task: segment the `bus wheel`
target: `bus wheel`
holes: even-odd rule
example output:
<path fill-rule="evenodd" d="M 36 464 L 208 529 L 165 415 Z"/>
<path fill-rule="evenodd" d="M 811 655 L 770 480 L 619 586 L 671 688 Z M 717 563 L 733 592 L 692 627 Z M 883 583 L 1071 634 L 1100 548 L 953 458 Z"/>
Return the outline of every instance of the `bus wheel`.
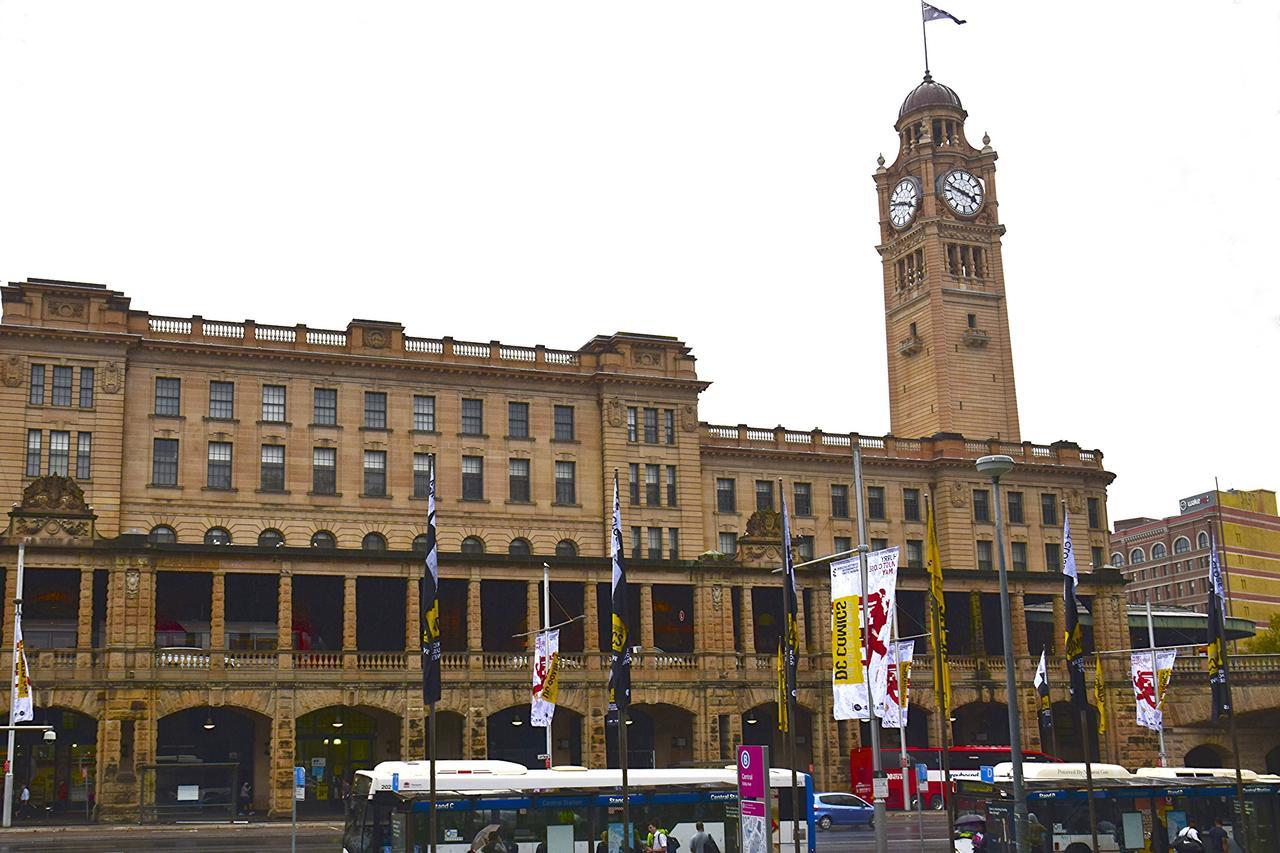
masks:
<path fill-rule="evenodd" d="M 931 798 L 930 805 L 933 810 L 939 810 L 943 809 L 944 805 L 942 797 L 939 795 L 935 795 Z"/>
<path fill-rule="evenodd" d="M 817 824 L 818 828 L 825 831 L 830 829 L 832 825 L 832 821 L 830 815 L 824 815 L 818 820 Z"/>

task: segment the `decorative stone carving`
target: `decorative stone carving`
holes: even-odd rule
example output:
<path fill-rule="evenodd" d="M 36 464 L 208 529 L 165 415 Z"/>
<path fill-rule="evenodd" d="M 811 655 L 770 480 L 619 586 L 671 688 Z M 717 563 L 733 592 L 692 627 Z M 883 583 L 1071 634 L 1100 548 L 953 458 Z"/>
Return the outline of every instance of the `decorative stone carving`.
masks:
<path fill-rule="evenodd" d="M 0 367 L 3 373 L 3 384 L 9 387 L 16 387 L 22 384 L 25 373 L 25 367 L 22 357 L 17 355 L 9 355 Z"/>
<path fill-rule="evenodd" d="M 780 539 L 782 532 L 782 522 L 780 512 L 764 509 L 753 512 L 747 521 L 746 537 L 753 538 L 767 538 Z"/>
<path fill-rule="evenodd" d="M 681 429 L 686 432 L 695 432 L 698 428 L 698 420 L 696 406 L 691 403 L 687 403 L 681 406 L 680 413 L 680 417 Z"/>
<path fill-rule="evenodd" d="M 82 489 L 71 478 L 54 475 L 48 475 L 34 480 L 25 488 L 20 506 L 22 510 L 48 510 L 71 513 L 78 512 L 85 513 L 89 511 L 85 502 Z"/>
<path fill-rule="evenodd" d="M 45 301 L 45 310 L 46 316 L 61 319 L 69 319 L 76 320 L 84 318 L 86 310 L 86 302 L 82 299 L 51 299 Z"/>
<path fill-rule="evenodd" d="M 665 354 L 663 350 L 654 348 L 644 348 L 638 347 L 633 349 L 632 354 L 632 360 L 635 365 L 646 367 L 660 368 L 664 366 Z"/>
<path fill-rule="evenodd" d="M 722 597 L 723 593 L 721 585 L 714 585 L 711 590 L 711 598 L 712 608 L 715 610 L 720 610 L 722 606 Z"/>
<path fill-rule="evenodd" d="M 10 511 L 9 536 L 62 539 L 92 536 L 95 517 L 85 502 L 81 488 L 71 478 L 55 475 L 34 479 L 24 490 L 21 503 Z"/>
<path fill-rule="evenodd" d="M 1081 513 L 1084 509 L 1084 498 L 1081 492 L 1077 489 L 1071 489 L 1066 494 L 1065 498 L 1068 508 L 1071 513 Z"/>
<path fill-rule="evenodd" d="M 136 598 L 139 592 L 140 586 L 140 572 L 136 567 L 131 567 L 126 570 L 125 577 L 125 592 L 127 597 L 132 598 Z"/>
<path fill-rule="evenodd" d="M 365 347 L 373 349 L 383 349 L 388 347 L 389 343 L 389 335 L 384 329 L 370 328 L 363 329 L 363 341 Z"/>
<path fill-rule="evenodd" d="M 607 401 L 606 406 L 606 416 L 608 424 L 613 427 L 619 427 L 623 425 L 624 421 L 623 407 L 621 402 L 618 398 L 614 398 Z"/>
<path fill-rule="evenodd" d="M 950 495 L 952 506 L 958 508 L 966 507 L 968 503 L 968 490 L 964 483 L 953 482 L 950 487 L 951 495 Z"/>
<path fill-rule="evenodd" d="M 101 382 L 103 391 L 110 394 L 114 394 L 120 391 L 122 383 L 122 373 L 120 365 L 116 362 L 109 362 L 101 368 Z"/>

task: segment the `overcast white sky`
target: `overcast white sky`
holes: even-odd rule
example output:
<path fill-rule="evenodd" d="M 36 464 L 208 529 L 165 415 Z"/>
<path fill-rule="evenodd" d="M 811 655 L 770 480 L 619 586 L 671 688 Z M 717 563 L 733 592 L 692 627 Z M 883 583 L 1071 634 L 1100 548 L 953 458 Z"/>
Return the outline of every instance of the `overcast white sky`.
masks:
<path fill-rule="evenodd" d="M 595 334 L 623 330 L 675 334 L 694 347 L 701 377 L 714 381 L 700 412 L 710 422 L 884 433 L 889 426 L 875 197 L 870 176 L 880 151 L 892 160 L 898 104 L 923 73 L 917 0 L 601 2 L 35 2 L 0 2 L 0 278 L 48 277 L 107 283 L 150 312 L 342 328 L 351 317 L 401 320 L 414 334 L 575 348 Z M 1279 488 L 1280 297 L 1275 249 L 1280 198 L 1280 2 L 939 2 L 969 24 L 930 23 L 932 70 L 964 98 L 971 141 L 989 130 L 999 159 L 1008 295 L 1024 438 L 1045 443 L 1064 437 L 1101 450 L 1118 477 L 1111 491 L 1111 517 L 1176 513 L 1176 499 L 1213 486 Z"/>

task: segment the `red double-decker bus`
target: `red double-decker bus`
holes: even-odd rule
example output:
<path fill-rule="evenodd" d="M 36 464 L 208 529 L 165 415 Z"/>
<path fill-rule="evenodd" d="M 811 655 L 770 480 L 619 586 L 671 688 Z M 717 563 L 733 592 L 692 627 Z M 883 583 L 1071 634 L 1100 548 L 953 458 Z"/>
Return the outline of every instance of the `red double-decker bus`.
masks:
<path fill-rule="evenodd" d="M 888 779 L 888 795 L 885 806 L 890 809 L 903 809 L 906 802 L 914 807 L 914 797 L 922 792 L 925 808 L 942 808 L 950 794 L 944 787 L 941 750 L 937 748 L 908 747 L 907 753 L 911 766 L 907 789 L 912 799 L 908 801 L 904 796 L 900 750 L 881 747 L 882 765 Z M 948 749 L 951 779 L 979 779 L 981 766 L 991 766 L 1011 760 L 1009 746 L 953 746 Z M 853 792 L 867 801 L 872 802 L 873 754 L 869 746 L 850 750 L 850 770 Z M 1023 750 L 1024 762 L 1059 762 L 1057 758 L 1040 752 Z M 923 763 L 927 769 L 928 781 L 921 792 L 916 779 L 916 767 Z"/>

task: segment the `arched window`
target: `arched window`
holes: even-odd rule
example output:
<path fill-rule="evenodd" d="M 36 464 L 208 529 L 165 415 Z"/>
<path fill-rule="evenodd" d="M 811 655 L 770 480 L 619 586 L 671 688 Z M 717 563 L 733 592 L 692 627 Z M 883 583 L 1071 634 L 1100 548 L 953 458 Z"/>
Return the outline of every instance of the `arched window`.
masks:
<path fill-rule="evenodd" d="M 461 544 L 461 552 L 464 554 L 481 554 L 485 553 L 485 546 L 484 542 L 480 537 L 470 536 L 464 539 Z"/>
<path fill-rule="evenodd" d="M 1202 549 L 1209 547 L 1209 536 L 1206 532 L 1202 531 L 1197 535 L 1197 548 Z"/>
<path fill-rule="evenodd" d="M 1111 554 L 1111 564 L 1117 567 L 1121 567 L 1125 565 L 1124 557 L 1121 552 L 1115 552 Z"/>
<path fill-rule="evenodd" d="M 151 529 L 148 535 L 148 541 L 152 544 L 175 544 L 177 541 L 176 532 L 172 527 L 165 525 L 157 525 Z"/>
<path fill-rule="evenodd" d="M 231 535 L 225 528 L 219 527 L 214 527 L 207 530 L 204 536 L 204 544 L 209 545 L 227 545 L 231 544 Z"/>
<path fill-rule="evenodd" d="M 385 537 L 381 534 L 376 532 L 372 532 L 365 535 L 362 541 L 362 549 L 366 551 L 385 551 L 387 548 L 387 543 Z"/>
<path fill-rule="evenodd" d="M 1174 554 L 1181 554 L 1189 552 L 1191 549 L 1190 541 L 1186 536 L 1176 538 L 1174 545 Z"/>
<path fill-rule="evenodd" d="M 509 545 L 509 556 L 518 557 L 526 557 L 531 556 L 532 551 L 531 546 L 528 540 L 521 538 L 514 538 Z"/>
<path fill-rule="evenodd" d="M 415 537 L 412 543 L 412 550 L 419 553 L 426 553 L 428 548 L 429 539 L 428 535 L 424 533 Z"/>
<path fill-rule="evenodd" d="M 310 541 L 311 548 L 326 550 L 336 550 L 336 537 L 329 531 L 322 530 L 314 532 Z"/>
<path fill-rule="evenodd" d="M 279 530 L 273 529 L 265 529 L 258 535 L 258 543 L 259 547 L 279 547 L 284 545 L 284 536 Z"/>
<path fill-rule="evenodd" d="M 1151 557 L 1153 560 L 1167 557 L 1167 547 L 1162 543 L 1154 543 L 1151 548 Z"/>
<path fill-rule="evenodd" d="M 1134 548 L 1129 555 L 1129 560 L 1131 565 L 1136 565 L 1145 562 L 1146 558 L 1145 552 L 1140 548 Z"/>
<path fill-rule="evenodd" d="M 555 553 L 555 557 L 578 557 L 578 548 L 575 542 L 569 539 L 559 540 L 556 546 Z"/>

